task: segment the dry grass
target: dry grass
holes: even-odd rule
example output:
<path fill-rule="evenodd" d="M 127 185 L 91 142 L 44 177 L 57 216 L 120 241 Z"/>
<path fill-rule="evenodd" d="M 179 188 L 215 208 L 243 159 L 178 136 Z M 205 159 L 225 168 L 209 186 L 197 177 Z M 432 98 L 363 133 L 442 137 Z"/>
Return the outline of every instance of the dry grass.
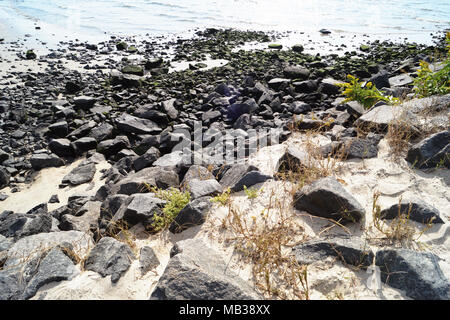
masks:
<path fill-rule="evenodd" d="M 293 184 L 292 195 L 298 190 L 318 179 L 335 175 L 341 170 L 343 162 L 346 160 L 348 152 L 345 147 L 341 147 L 324 156 L 321 146 L 317 143 L 317 139 L 320 137 L 322 132 L 330 128 L 331 124 L 333 123 L 332 119 L 325 119 L 322 124 L 315 128 L 306 130 L 297 130 L 295 125 L 291 125 L 290 130 L 295 133 L 300 132 L 303 143 L 299 148 L 306 153 L 306 159 L 300 163 L 295 160 L 288 159 L 287 163 L 281 164 L 280 169 L 276 176 L 278 179 L 291 182 Z M 294 118 L 294 124 L 299 122 Z"/>
<path fill-rule="evenodd" d="M 138 251 L 138 247 L 136 245 L 136 237 L 132 231 L 130 231 L 130 227 L 125 221 L 119 220 L 117 221 L 113 220 L 113 216 L 111 212 L 109 212 L 109 219 L 105 219 L 104 222 L 107 226 L 105 232 L 101 233 L 99 229 L 95 232 L 96 237 L 95 238 L 95 243 L 99 242 L 101 238 L 106 237 L 111 237 L 115 239 L 128 245 L 136 255 Z"/>
<path fill-rule="evenodd" d="M 307 268 L 298 264 L 291 252 L 291 248 L 304 240 L 303 228 L 297 221 L 288 199 L 277 199 L 273 190 L 267 197 L 268 203 L 258 215 L 249 215 L 247 210 L 243 210 L 241 206 L 234 203 L 233 196 L 226 201 L 227 215 L 221 220 L 220 227 L 221 231 L 225 231 L 225 241 L 232 244 L 235 250 L 244 262 L 250 264 L 254 283 L 256 288 L 267 299 L 309 299 Z"/>
<path fill-rule="evenodd" d="M 388 222 L 383 221 L 381 215 L 381 209 L 378 203 L 380 193 L 376 192 L 373 196 L 372 210 L 373 222 L 375 229 L 382 233 L 386 240 L 387 240 L 392 244 L 398 243 L 402 245 L 407 245 L 416 241 L 428 230 L 432 227 L 432 220 L 428 222 L 422 230 L 418 230 L 410 219 L 412 205 L 410 204 L 407 211 L 403 212 L 401 210 L 401 206 L 402 198 L 400 197 L 398 202 L 399 206 L 397 217 Z"/>
<path fill-rule="evenodd" d="M 385 137 L 386 137 L 391 152 L 390 153 L 394 160 L 404 157 L 405 153 L 410 145 L 410 141 L 414 135 L 414 131 L 412 125 L 405 119 L 397 119 L 389 124 L 387 133 Z"/>
<path fill-rule="evenodd" d="M 115 239 L 128 245 L 132 250 L 135 254 L 137 254 L 139 250 L 139 249 L 136 244 L 136 237 L 133 232 L 130 231 L 130 227 L 124 222 L 122 221 L 118 221 L 114 223 L 114 228 L 115 232 L 113 233 L 108 234 Z"/>
<path fill-rule="evenodd" d="M 23 254 L 8 257 L 18 259 L 17 264 L 12 265 L 8 266 L 8 269 L 14 269 L 19 268 L 22 279 L 26 273 L 30 271 L 28 268 L 32 265 L 36 266 L 37 269 L 40 263 L 45 257 L 52 249 L 57 248 L 61 250 L 64 254 L 70 258 L 75 265 L 79 265 L 81 271 L 84 271 L 84 263 L 88 256 L 91 249 L 90 243 L 87 247 L 81 244 L 83 241 L 80 237 L 80 240 L 75 242 L 67 243 L 63 243 L 58 245 L 54 244 L 43 244 L 27 254 Z M 90 237 L 89 233 L 85 233 L 86 236 Z"/>

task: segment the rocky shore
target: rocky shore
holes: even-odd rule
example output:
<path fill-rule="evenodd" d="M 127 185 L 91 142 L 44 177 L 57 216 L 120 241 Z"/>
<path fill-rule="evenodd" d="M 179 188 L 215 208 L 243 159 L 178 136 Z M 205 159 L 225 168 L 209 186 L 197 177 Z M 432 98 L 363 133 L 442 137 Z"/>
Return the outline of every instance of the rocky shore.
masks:
<path fill-rule="evenodd" d="M 435 46 L 374 41 L 360 46 L 359 50 L 323 56 L 304 53 L 304 44 L 282 47 L 275 34 L 231 30 L 205 29 L 189 39 L 155 39 L 115 38 L 100 43 L 62 42 L 59 48 L 41 56 L 26 48 L 0 42 L 0 46 L 9 46 L 1 59 L 0 100 L 0 300 L 49 299 L 449 299 L 450 254 L 449 250 L 450 166 L 449 95 L 416 98 L 413 85 L 421 60 L 430 62 L 433 70 L 442 67 L 437 58 L 447 54 L 444 39 L 437 39 Z M 368 109 L 356 101 L 344 102 L 341 86 L 350 74 L 370 83 L 401 101 L 396 106 L 380 102 Z M 246 44 L 256 42 L 265 49 L 243 50 Z"/>

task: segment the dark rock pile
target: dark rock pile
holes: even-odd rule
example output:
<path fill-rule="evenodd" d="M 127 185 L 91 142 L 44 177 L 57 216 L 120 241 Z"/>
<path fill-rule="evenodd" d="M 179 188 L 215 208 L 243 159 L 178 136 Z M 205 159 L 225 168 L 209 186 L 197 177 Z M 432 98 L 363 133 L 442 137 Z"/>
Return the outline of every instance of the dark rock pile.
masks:
<path fill-rule="evenodd" d="M 137 257 L 128 246 L 110 237 L 118 233 L 118 225 L 130 227 L 140 223 L 149 228 L 157 215 L 161 215 L 165 202 L 153 193 L 151 187 L 166 189 L 172 187 L 190 191 L 191 199 L 169 227 L 170 232 L 177 233 L 204 222 L 211 206 L 210 199 L 228 188 L 235 192 L 273 178 L 245 162 L 226 164 L 214 157 L 222 154 L 235 159 L 235 140 L 242 139 L 244 148 L 243 161 L 253 148 L 251 130 L 275 129 L 277 140 L 267 132 L 268 144 L 282 142 L 295 130 L 322 130 L 334 143 L 323 150 L 325 155 L 340 149 L 346 150 L 348 158 L 369 158 L 378 156 L 378 144 L 393 117 L 391 107 L 379 103 L 369 110 L 354 102 L 342 104 L 338 84 L 349 74 L 354 74 L 399 97 L 411 92 L 412 81 L 419 62 L 435 49 L 412 44 L 373 43 L 359 53 L 350 51 L 341 57 L 304 54 L 298 47 L 277 51 L 232 51 L 233 47 L 250 40 L 270 41 L 264 33 L 208 29 L 192 39 L 183 39 L 171 44 L 176 52 L 173 60 L 202 60 L 208 56 L 228 60 L 227 66 L 205 70 L 187 70 L 169 73 L 170 61 L 163 55 L 154 57 L 151 42 L 131 46 L 116 39 L 96 45 L 84 46 L 69 44 L 68 48 L 81 54 L 82 59 L 70 53 L 54 52 L 39 60 L 50 64 L 47 69 L 38 73 L 18 72 L 14 75 L 17 86 L 4 86 L 0 100 L 0 189 L 8 186 L 17 192 L 22 182 L 31 182 L 35 172 L 45 168 L 63 166 L 83 156 L 87 159 L 63 178 L 59 187 L 69 187 L 91 182 L 97 170 L 96 164 L 106 160 L 112 167 L 103 172 L 102 185 L 93 197 L 70 197 L 68 204 L 49 212 L 45 204 L 27 213 L 0 212 L 0 253 L 6 252 L 0 273 L 0 299 L 29 299 L 46 283 L 74 278 L 78 274 L 66 249 L 56 248 L 42 254 L 34 264 L 27 262 L 27 282 L 18 282 L 18 270 L 10 267 L 16 259 L 12 255 L 24 241 L 40 235 L 63 234 L 87 234 L 98 242 L 84 263 L 85 269 L 112 276 L 111 280 L 116 283 Z M 218 254 L 201 243 L 193 241 L 179 244 L 151 298 L 156 299 L 245 299 L 261 298 L 248 285 L 232 274 L 223 273 L 226 264 Z M 294 208 L 323 217 L 357 222 L 364 218 L 364 209 L 335 179 L 325 178 L 301 190 L 295 195 Z M 440 165 L 448 167 L 449 131 L 443 131 L 417 142 L 408 152 L 407 160 L 421 168 Z M 349 263 L 369 265 L 374 255 L 361 249 L 358 243 L 343 244 L 336 242 L 312 243 L 295 248 L 301 261 L 338 253 Z M 125 55 L 129 53 L 141 55 L 142 61 L 111 60 L 88 75 L 61 68 L 58 59 L 63 58 L 85 62 L 92 56 L 106 54 Z M 413 298 L 443 298 L 445 291 L 426 276 L 416 275 L 415 259 L 411 268 L 401 267 L 423 282 L 424 292 L 420 294 L 413 290 L 415 280 L 409 280 L 407 290 Z M 310 161 L 308 154 L 289 149 L 278 165 L 280 171 L 297 169 Z M 393 263 L 395 268 L 410 256 L 405 253 L 380 255 L 376 255 L 377 264 Z M 150 248 L 141 251 L 142 273 L 160 264 Z M 439 213 L 418 204 L 414 207 L 414 220 L 435 217 L 434 223 L 440 223 Z M 358 129 L 369 124 L 384 125 L 380 130 L 367 130 L 361 137 Z M 392 278 L 392 286 L 403 288 L 402 279 Z M 439 267 L 430 262 L 426 270 Z M 383 217 L 389 219 L 392 208 Z M 204 137 L 199 141 L 194 139 L 197 135 Z M 193 151 L 187 158 L 185 150 Z M 106 66 L 113 71 L 105 73 Z M 52 196 L 52 202 L 60 201 Z"/>

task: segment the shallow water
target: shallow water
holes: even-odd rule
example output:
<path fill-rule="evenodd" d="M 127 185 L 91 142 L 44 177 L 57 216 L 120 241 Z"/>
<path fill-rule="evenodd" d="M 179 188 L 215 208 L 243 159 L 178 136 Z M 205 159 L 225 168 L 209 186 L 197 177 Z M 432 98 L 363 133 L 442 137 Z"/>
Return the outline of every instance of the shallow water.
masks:
<path fill-rule="evenodd" d="M 180 33 L 199 27 L 231 27 L 243 29 L 316 32 L 324 27 L 336 33 L 361 35 L 366 34 L 389 39 L 395 37 L 407 37 L 411 41 L 430 43 L 430 33 L 450 28 L 450 0 L 426 0 L 422 1 L 408 0 L 296 0 L 218 0 L 214 1 L 204 0 L 138 0 L 130 1 L 108 0 L 3 0 L 0 3 L 0 38 L 27 33 L 34 33 L 34 25 L 42 26 L 41 33 L 50 32 L 60 38 L 64 36 L 77 37 L 84 40 L 101 39 L 109 35 L 158 35 L 170 33 Z"/>

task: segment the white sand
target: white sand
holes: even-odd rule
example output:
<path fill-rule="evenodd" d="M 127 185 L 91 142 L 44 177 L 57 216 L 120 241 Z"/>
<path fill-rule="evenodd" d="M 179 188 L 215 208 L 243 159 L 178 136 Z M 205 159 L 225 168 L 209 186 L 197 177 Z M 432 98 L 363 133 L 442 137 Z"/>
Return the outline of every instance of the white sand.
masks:
<path fill-rule="evenodd" d="M 233 205 L 250 223 L 254 218 L 257 224 L 261 213 L 271 204 L 276 208 L 271 211 L 275 217 L 278 209 L 293 215 L 299 229 L 298 241 L 333 234 L 350 234 L 364 238 L 375 251 L 381 234 L 372 227 L 372 198 L 375 191 L 381 191 L 379 202 L 382 208 L 397 202 L 400 195 L 405 194 L 419 196 L 439 209 L 446 224 L 436 226 L 424 233 L 415 245 L 416 250 L 421 243 L 428 250 L 437 254 L 443 259 L 439 262 L 445 275 L 450 276 L 448 228 L 449 187 L 437 173 L 429 174 L 410 169 L 404 161 L 392 162 L 386 141 L 382 139 L 378 158 L 372 159 L 347 161 L 336 174 L 344 186 L 366 209 L 366 219 L 359 224 L 343 229 L 328 221 L 299 212 L 292 208 L 291 186 L 286 182 L 272 180 L 257 186 L 262 188 L 257 199 L 249 200 L 243 191 L 233 195 Z M 235 251 L 233 245 L 226 241 L 233 233 L 221 229 L 222 221 L 228 214 L 228 208 L 214 204 L 205 224 L 187 230 L 180 234 L 174 235 L 166 231 L 159 235 L 149 236 L 144 234 L 140 225 L 131 228 L 136 237 L 134 250 L 138 254 L 142 246 L 149 245 L 154 249 L 161 263 L 156 269 L 144 275 L 140 274 L 139 263 L 136 259 L 123 277 L 115 285 L 111 284 L 110 277 L 102 277 L 94 272 L 84 271 L 73 280 L 50 284 L 40 289 L 33 299 L 38 299 L 45 292 L 44 299 L 121 299 L 125 300 L 138 299 L 148 299 L 169 260 L 169 252 L 175 242 L 191 238 L 202 238 L 223 255 L 227 265 L 244 279 L 252 281 L 251 266 L 242 262 L 241 256 Z M 324 261 L 319 261 L 308 266 L 308 280 L 311 299 L 408 299 L 403 292 L 385 285 L 377 292 L 368 289 L 366 285 L 369 274 L 362 270 L 352 270 L 331 258 Z M 49 199 L 50 194 L 58 193 L 63 204 L 69 195 L 84 191 L 86 184 L 66 191 L 56 189 L 63 175 L 78 164 L 74 163 L 69 167 L 43 170 L 34 184 L 26 190 L 12 195 L 6 202 L 10 208 L 24 210 Z M 302 138 L 295 135 L 285 143 L 261 149 L 251 157 L 250 163 L 257 165 L 265 174 L 272 174 L 277 160 L 288 144 L 302 144 Z M 328 139 L 320 138 L 317 143 L 326 143 Z M 98 184 L 98 169 L 94 182 Z M 419 228 L 424 226 L 414 224 Z"/>
<path fill-rule="evenodd" d="M 70 196 L 79 195 L 93 196 L 104 182 L 99 180 L 102 174 L 100 170 L 109 168 L 110 164 L 106 161 L 96 164 L 96 172 L 91 183 L 87 183 L 72 187 L 67 187 L 60 190 L 59 185 L 62 181 L 63 177 L 80 164 L 84 159 L 79 159 L 69 165 L 55 168 L 45 168 L 40 171 L 32 184 L 21 184 L 18 186 L 21 191 L 16 193 L 11 193 L 11 188 L 7 187 L 1 191 L 10 196 L 6 200 L 0 203 L 0 212 L 4 210 L 10 210 L 19 213 L 24 213 L 36 206 L 42 203 L 47 203 L 52 195 L 57 194 L 59 199 L 60 203 L 48 203 L 48 207 L 49 211 L 53 210 L 61 206 L 66 205 Z"/>

